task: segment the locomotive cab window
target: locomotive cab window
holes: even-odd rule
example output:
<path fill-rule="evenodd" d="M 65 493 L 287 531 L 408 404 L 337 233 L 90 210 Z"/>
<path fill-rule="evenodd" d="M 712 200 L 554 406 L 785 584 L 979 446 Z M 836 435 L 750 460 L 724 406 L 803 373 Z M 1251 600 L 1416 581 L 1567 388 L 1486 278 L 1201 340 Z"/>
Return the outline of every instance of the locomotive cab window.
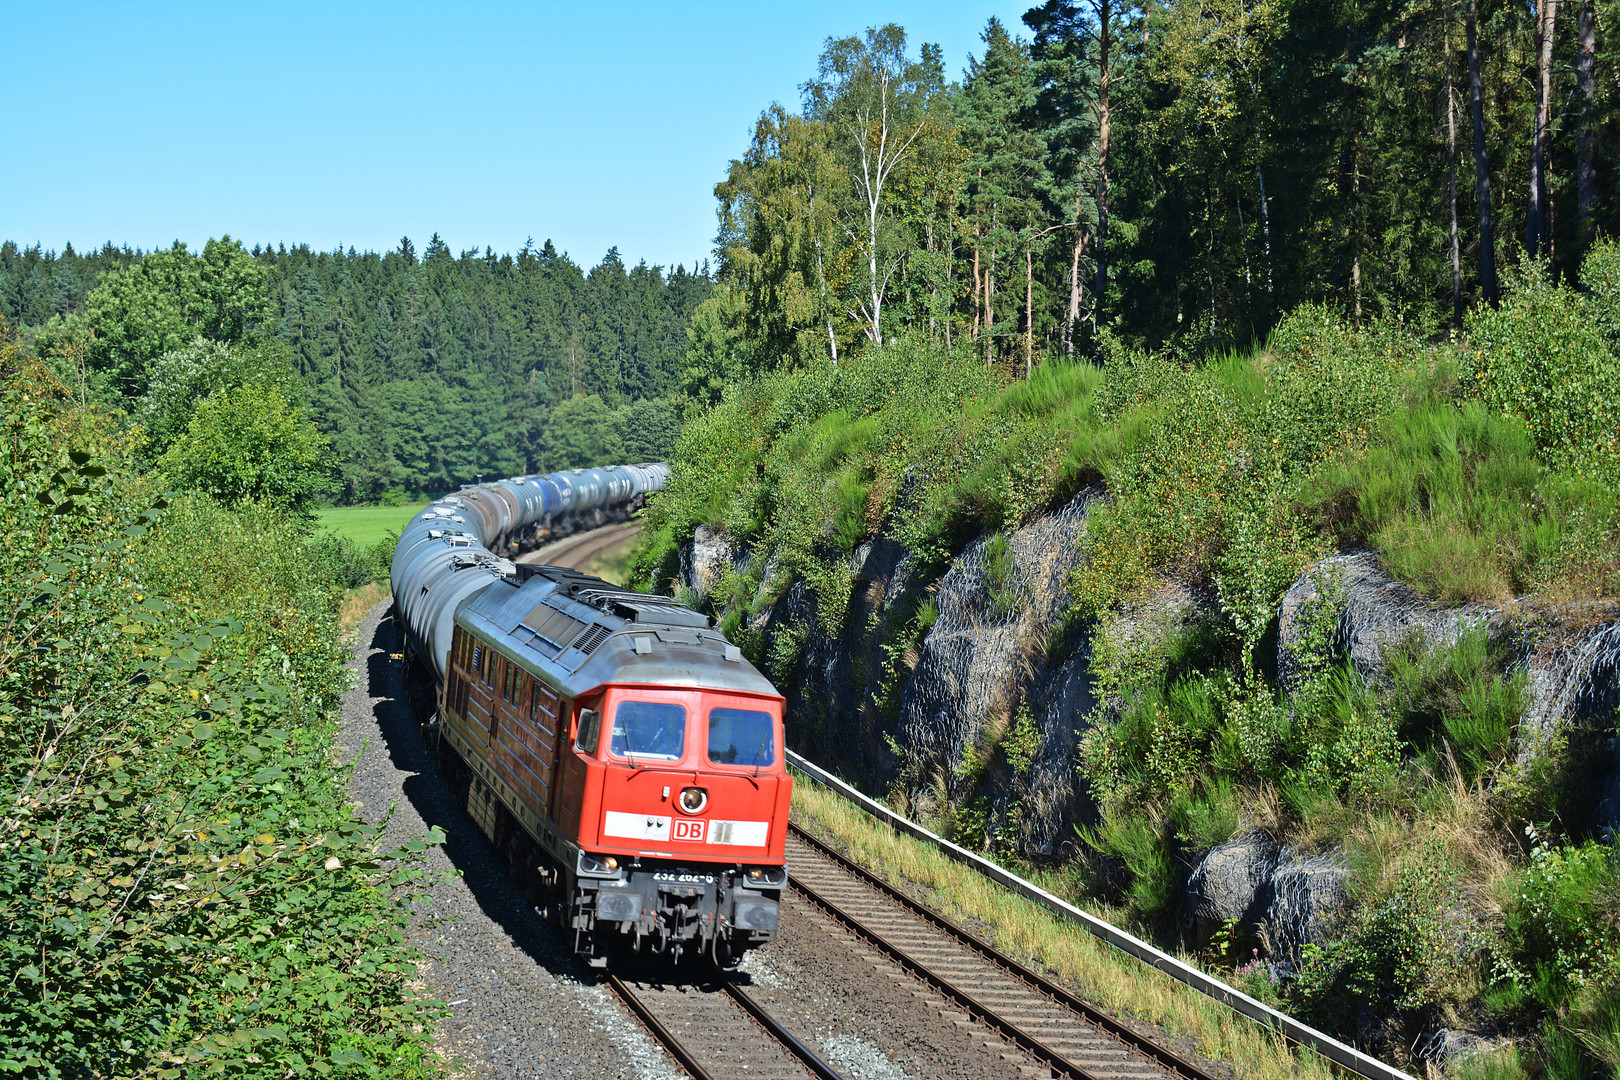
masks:
<path fill-rule="evenodd" d="M 624 701 L 619 703 L 614 713 L 610 750 L 617 756 L 630 759 L 679 760 L 684 754 L 686 727 L 686 709 L 679 704 L 641 701 Z"/>
<path fill-rule="evenodd" d="M 751 767 L 767 767 L 776 764 L 775 725 L 772 715 L 763 711 L 728 708 L 714 708 L 709 712 L 707 753 L 710 763 Z"/>

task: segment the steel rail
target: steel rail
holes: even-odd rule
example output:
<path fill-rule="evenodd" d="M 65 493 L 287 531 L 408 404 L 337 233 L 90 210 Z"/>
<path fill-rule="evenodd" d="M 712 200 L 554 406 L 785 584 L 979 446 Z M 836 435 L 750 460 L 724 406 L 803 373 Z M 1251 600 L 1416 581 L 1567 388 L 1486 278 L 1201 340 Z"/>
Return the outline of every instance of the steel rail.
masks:
<path fill-rule="evenodd" d="M 723 975 L 719 975 L 717 981 L 729 999 L 735 1003 L 779 1045 L 819 1080 L 847 1080 L 844 1076 L 836 1071 L 771 1015 L 742 988 Z M 627 983 L 609 969 L 604 975 L 608 984 L 633 1012 L 653 1036 L 694 1080 L 715 1080 L 714 1076 L 657 1017 L 654 1012 Z"/>
<path fill-rule="evenodd" d="M 1091 1075 L 1066 1062 L 1057 1051 L 955 986 L 951 982 L 842 911 L 835 903 L 822 896 L 799 880 L 790 880 L 790 886 L 831 918 L 862 940 L 876 948 L 903 969 L 910 972 L 1035 1058 L 1059 1075 L 1079 1075 L 1091 1080 Z"/>
<path fill-rule="evenodd" d="M 722 976 L 721 985 L 730 997 L 736 1002 L 819 1080 L 844 1080 L 841 1074 L 831 1067 L 783 1026 L 738 985 Z"/>
<path fill-rule="evenodd" d="M 907 911 L 1012 975 L 1035 991 L 1055 999 L 1097 1027 L 1185 1080 L 1214 1080 L 1212 1074 L 1136 1032 L 1000 950 L 918 902 L 790 822 L 790 833 L 839 867 Z M 861 926 L 857 932 L 887 953 L 918 970 L 931 985 L 938 982 L 951 997 L 973 1011 L 983 1013 L 992 1026 L 1003 1028 L 1017 1042 L 1046 1060 L 1046 1064 L 1062 1073 L 1085 1072 L 1084 1067 L 1071 1063 L 1063 1052 L 1046 1046 L 1035 1037 L 1020 1030 L 1017 1023 L 1000 1017 L 965 991 L 950 986 L 948 979 L 926 971 L 926 966 L 883 940 L 878 932 Z M 789 881 L 825 910 L 833 906 L 798 879 Z M 855 918 L 840 914 L 834 917 L 854 930 Z"/>
<path fill-rule="evenodd" d="M 696 1060 L 676 1036 L 666 1028 L 622 979 L 610 970 L 605 973 L 607 983 L 641 1021 L 653 1036 L 676 1060 L 679 1065 L 695 1080 L 714 1080 L 713 1076 Z"/>
<path fill-rule="evenodd" d="M 1272 1030 L 1292 1042 L 1307 1046 L 1338 1066 L 1369 1080 L 1416 1080 L 1411 1075 L 1294 1018 L 1238 990 L 1121 929 L 1085 911 L 982 856 L 958 846 L 874 800 L 797 753 L 786 750 L 787 761 L 804 776 L 859 807 L 878 820 L 930 846 L 972 870 L 1105 941 L 1134 958 Z"/>

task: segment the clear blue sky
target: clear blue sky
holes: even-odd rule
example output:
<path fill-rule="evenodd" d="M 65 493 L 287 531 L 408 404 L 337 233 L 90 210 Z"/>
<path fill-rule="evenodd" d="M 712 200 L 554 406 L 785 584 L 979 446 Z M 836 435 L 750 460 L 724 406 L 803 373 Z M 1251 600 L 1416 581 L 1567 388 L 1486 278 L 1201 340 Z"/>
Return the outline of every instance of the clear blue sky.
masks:
<path fill-rule="evenodd" d="M 0 120 L 10 152 L 0 176 L 0 239 L 84 249 L 108 241 L 145 248 L 229 233 L 245 242 L 388 249 L 408 234 L 419 247 L 437 230 L 453 250 L 489 245 L 502 252 L 548 237 L 588 267 L 615 243 L 629 260 L 690 264 L 709 255 L 714 231 L 713 185 L 745 147 L 754 118 L 773 100 L 796 106 L 825 40 L 893 20 L 906 27 L 912 43 L 937 42 L 957 79 L 991 14 L 1018 31 L 1031 0 L 880 0 L 864 3 L 371 4 L 341 3 L 85 4 L 0 0 L 6 44 L 0 67 Z"/>

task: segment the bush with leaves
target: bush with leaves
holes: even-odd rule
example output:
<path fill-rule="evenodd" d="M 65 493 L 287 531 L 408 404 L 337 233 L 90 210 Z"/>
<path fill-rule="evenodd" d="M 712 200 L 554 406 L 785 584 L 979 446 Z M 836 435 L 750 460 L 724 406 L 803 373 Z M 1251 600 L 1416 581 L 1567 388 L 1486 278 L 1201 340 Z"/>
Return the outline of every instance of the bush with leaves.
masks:
<path fill-rule="evenodd" d="M 1600 288 L 1586 296 L 1552 282 L 1544 264 L 1532 263 L 1513 282 L 1499 308 L 1481 306 L 1471 313 L 1468 323 L 1470 343 L 1475 350 L 1474 391 L 1490 408 L 1518 418 L 1526 425 L 1544 462 L 1552 468 L 1594 477 L 1620 490 L 1620 355 L 1613 351 L 1603 331 L 1616 325 L 1615 290 L 1610 280 L 1617 257 L 1612 244 L 1604 244 L 1588 255 L 1587 274 L 1599 280 Z"/>
<path fill-rule="evenodd" d="M 159 457 L 186 430 L 198 403 L 215 393 L 249 384 L 275 388 L 289 403 L 300 404 L 305 392 L 302 383 L 279 349 L 267 341 L 249 345 L 218 342 L 199 336 L 183 347 L 161 354 L 149 368 L 146 391 L 136 403 L 130 419 L 141 426 L 149 441 L 144 452 Z"/>
<path fill-rule="evenodd" d="M 1307 1015 L 1324 1017 L 1335 1027 L 1367 1005 L 1386 1015 L 1392 1011 L 1413 1012 L 1444 1002 L 1463 1000 L 1469 995 L 1477 951 L 1482 944 L 1476 925 L 1467 910 L 1457 870 L 1441 848 L 1432 846 L 1408 865 L 1387 893 L 1365 904 L 1345 934 L 1329 947 L 1309 946 L 1290 997 Z"/>
<path fill-rule="evenodd" d="M 1528 830 L 1532 844 L 1528 864 L 1510 880 L 1504 922 L 1504 938 L 1511 961 L 1502 970 L 1515 992 L 1547 1009 L 1556 1009 L 1582 989 L 1611 994 L 1620 993 L 1620 850 L 1591 840 L 1579 844 L 1555 843 L 1538 835 L 1533 828 Z"/>
<path fill-rule="evenodd" d="M 7 342 L 0 402 L 0 605 L 6 613 L 0 640 L 0 838 L 0 971 L 0 1068 L 27 1077 L 234 1075 L 243 1077 L 429 1075 L 436 1069 L 426 1047 L 434 1008 L 409 989 L 417 958 L 402 938 L 423 840 L 383 854 L 376 829 L 355 820 L 346 799 L 345 773 L 331 761 L 334 707 L 347 679 L 334 614 L 340 591 L 305 554 L 303 525 L 265 506 L 235 510 L 193 495 L 165 508 L 104 422 Z"/>
<path fill-rule="evenodd" d="M 290 403 L 280 389 L 272 385 L 250 384 L 225 389 L 198 404 L 184 433 L 176 438 L 158 463 L 171 484 L 230 503 L 257 502 L 293 510 L 303 510 L 315 496 L 331 488 L 331 445 L 301 409 Z"/>

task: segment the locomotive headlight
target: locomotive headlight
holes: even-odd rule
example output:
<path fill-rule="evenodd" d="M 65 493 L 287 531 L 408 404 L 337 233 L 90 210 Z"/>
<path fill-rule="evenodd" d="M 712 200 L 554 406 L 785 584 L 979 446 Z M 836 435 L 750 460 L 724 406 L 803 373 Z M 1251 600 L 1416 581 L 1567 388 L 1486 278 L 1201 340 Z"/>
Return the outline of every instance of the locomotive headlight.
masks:
<path fill-rule="evenodd" d="M 744 870 L 742 884 L 747 888 L 764 889 L 781 888 L 786 884 L 787 876 L 786 868 L 781 866 L 768 866 L 766 867 L 750 867 Z"/>
<path fill-rule="evenodd" d="M 700 788 L 694 787 L 687 787 L 682 790 L 679 796 L 678 803 L 679 808 L 686 814 L 697 814 L 703 811 L 707 803 L 707 792 Z"/>
<path fill-rule="evenodd" d="M 601 877 L 619 877 L 618 869 L 619 865 L 617 858 L 610 855 L 596 855 L 586 852 L 580 852 L 577 865 L 579 873 L 586 876 Z"/>

